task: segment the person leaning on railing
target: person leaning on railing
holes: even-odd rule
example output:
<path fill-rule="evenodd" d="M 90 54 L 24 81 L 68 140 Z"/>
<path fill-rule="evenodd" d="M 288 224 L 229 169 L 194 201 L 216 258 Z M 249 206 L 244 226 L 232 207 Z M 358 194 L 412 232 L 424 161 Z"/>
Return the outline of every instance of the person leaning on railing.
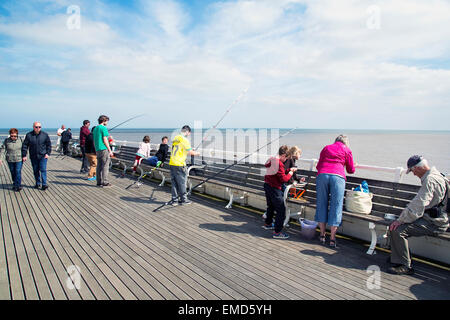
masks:
<path fill-rule="evenodd" d="M 325 244 L 326 240 L 325 236 L 326 228 L 326 224 L 330 225 L 331 233 L 329 246 L 336 249 L 336 237 L 337 228 L 341 225 L 342 219 L 342 214 L 346 180 L 345 170 L 350 174 L 355 173 L 355 165 L 353 159 L 352 151 L 350 150 L 348 137 L 344 135 L 340 135 L 335 139 L 335 143 L 327 146 L 322 149 L 318 163 L 316 167 L 318 172 L 316 182 L 316 208 L 315 221 L 319 223 L 320 231 L 320 243 Z"/>
<path fill-rule="evenodd" d="M 389 229 L 391 238 L 391 250 L 390 263 L 393 265 L 386 270 L 392 274 L 413 274 L 414 270 L 411 265 L 411 261 L 408 244 L 408 238 L 413 236 L 417 237 L 424 236 L 434 236 L 440 233 L 446 232 L 449 226 L 449 219 L 446 211 L 448 199 L 449 185 L 448 180 L 434 167 L 429 166 L 427 160 L 420 156 L 416 155 L 410 157 L 407 163 L 407 173 L 412 172 L 416 176 L 421 179 L 421 187 L 416 195 L 402 212 L 398 219 L 391 224 Z"/>

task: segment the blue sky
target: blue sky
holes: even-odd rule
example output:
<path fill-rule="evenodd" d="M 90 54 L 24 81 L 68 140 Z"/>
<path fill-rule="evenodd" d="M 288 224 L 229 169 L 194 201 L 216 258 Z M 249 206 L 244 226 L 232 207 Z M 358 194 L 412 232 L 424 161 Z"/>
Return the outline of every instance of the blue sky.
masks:
<path fill-rule="evenodd" d="M 142 112 L 148 115 L 129 123 L 127 127 L 177 127 L 200 119 L 205 127 L 212 126 L 242 91 L 249 87 L 248 93 L 223 121 L 222 127 L 279 127 L 365 129 L 450 130 L 449 122 L 436 119 L 450 119 L 450 20 L 450 2 L 443 0 L 378 0 L 356 1 L 310 0 L 158 1 L 54 0 L 15 1 L 3 0 L 0 4 L 0 100 L 1 108 L 0 127 L 29 127 L 34 120 L 38 120 L 48 127 L 57 127 L 62 123 L 75 128 L 85 119 L 95 120 L 100 114 L 108 114 L 115 124 Z M 80 7 L 80 28 L 71 30 L 66 25 L 71 16 L 66 10 L 73 5 Z"/>

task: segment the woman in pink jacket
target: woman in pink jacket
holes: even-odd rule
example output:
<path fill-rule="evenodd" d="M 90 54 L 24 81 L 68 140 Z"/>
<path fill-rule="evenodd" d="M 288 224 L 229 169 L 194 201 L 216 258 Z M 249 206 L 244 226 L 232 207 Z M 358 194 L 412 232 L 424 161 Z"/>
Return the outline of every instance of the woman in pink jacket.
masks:
<path fill-rule="evenodd" d="M 320 243 L 325 244 L 326 223 L 330 226 L 331 231 L 330 242 L 331 247 L 336 248 L 336 232 L 342 221 L 342 214 L 346 179 L 345 170 L 350 174 L 355 173 L 355 167 L 353 159 L 352 152 L 349 147 L 349 142 L 347 136 L 341 135 L 336 138 L 335 143 L 324 147 L 320 154 L 319 161 L 317 165 L 317 169 L 318 173 L 316 181 L 316 208 L 315 221 L 319 222 L 320 232 Z"/>

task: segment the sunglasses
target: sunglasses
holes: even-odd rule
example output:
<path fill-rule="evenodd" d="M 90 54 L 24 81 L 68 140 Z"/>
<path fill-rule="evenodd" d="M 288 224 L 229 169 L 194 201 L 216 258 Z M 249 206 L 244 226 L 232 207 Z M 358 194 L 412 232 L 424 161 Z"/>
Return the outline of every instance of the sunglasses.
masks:
<path fill-rule="evenodd" d="M 41 128 L 41 126 L 36 126 L 33 128 Z"/>
<path fill-rule="evenodd" d="M 10 135 L 11 139 L 12 138 L 16 137 L 17 139 L 17 135 Z"/>

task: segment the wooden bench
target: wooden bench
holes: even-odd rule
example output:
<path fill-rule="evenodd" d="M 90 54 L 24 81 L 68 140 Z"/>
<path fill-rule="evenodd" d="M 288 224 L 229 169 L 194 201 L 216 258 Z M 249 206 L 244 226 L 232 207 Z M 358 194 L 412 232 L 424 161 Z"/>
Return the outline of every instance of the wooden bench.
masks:
<path fill-rule="evenodd" d="M 373 205 L 371 213 L 369 215 L 350 212 L 345 210 L 345 201 L 344 204 L 343 215 L 357 219 L 367 221 L 371 236 L 371 244 L 367 252 L 369 254 L 373 254 L 377 243 L 384 242 L 384 246 L 388 246 L 388 229 L 392 221 L 385 218 L 386 213 L 395 215 L 395 219 L 400 215 L 403 210 L 416 195 L 421 186 L 398 183 L 369 179 L 347 176 L 346 190 L 351 190 L 359 186 L 364 180 L 368 183 L 370 192 L 374 195 L 372 201 Z M 299 170 L 300 174 L 306 175 L 310 176 L 310 182 L 305 193 L 305 197 L 308 201 L 310 207 L 316 209 L 316 178 L 317 172 L 303 170 Z M 382 235 L 377 236 L 375 229 L 376 224 L 383 227 L 381 228 L 386 231 Z M 450 240 L 450 232 L 443 233 L 436 236 L 442 239 Z"/>
<path fill-rule="evenodd" d="M 163 166 L 159 167 L 154 167 L 149 164 L 146 159 L 142 160 L 141 164 L 137 166 L 136 170 L 140 175 L 136 182 L 136 186 L 138 187 L 142 184 L 142 180 L 147 176 L 152 176 L 154 173 L 159 175 L 161 182 L 158 186 L 164 186 L 167 178 L 170 178 L 170 170 L 164 167 L 169 163 L 170 157 L 170 151 L 166 158 Z M 137 147 L 121 146 L 119 150 L 115 153 L 115 157 L 112 159 L 111 166 L 116 165 L 123 168 L 121 176 L 124 177 L 127 171 L 128 171 L 133 167 L 138 149 Z M 202 167 L 189 166 L 187 169 L 187 175 L 189 178 L 190 171 L 196 168 L 201 169 Z M 192 183 L 188 180 L 187 189 L 190 194 Z M 151 156 L 154 156 L 156 154 L 157 150 L 151 150 Z"/>
<path fill-rule="evenodd" d="M 258 196 L 265 197 L 264 186 L 264 177 L 266 170 L 265 165 L 247 163 L 237 164 L 223 172 L 222 171 L 233 163 L 219 163 L 216 159 L 203 157 L 194 158 L 195 164 L 204 166 L 203 170 L 195 170 L 190 179 L 196 179 L 201 182 L 207 179 L 211 183 L 225 187 L 227 192 L 229 201 L 225 208 L 232 208 L 233 203 L 237 200 L 241 200 L 243 205 L 247 205 L 249 194 L 253 194 Z M 290 219 L 300 219 L 302 211 L 292 213 L 289 207 L 289 203 L 295 201 L 289 198 L 289 192 L 291 188 L 304 188 L 307 183 L 300 183 L 295 186 L 292 184 L 287 187 L 284 193 L 284 198 L 286 209 L 286 215 L 284 225 L 287 226 Z M 303 199 L 295 200 L 296 204 L 306 205 L 307 200 Z"/>

